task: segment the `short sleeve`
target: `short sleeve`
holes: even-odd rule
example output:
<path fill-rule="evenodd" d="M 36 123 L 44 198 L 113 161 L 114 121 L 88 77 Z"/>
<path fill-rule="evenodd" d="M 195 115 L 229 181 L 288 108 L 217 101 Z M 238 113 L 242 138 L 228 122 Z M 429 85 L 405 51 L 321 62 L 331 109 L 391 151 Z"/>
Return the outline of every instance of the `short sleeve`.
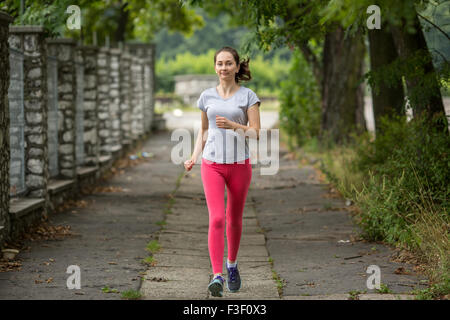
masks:
<path fill-rule="evenodd" d="M 260 106 L 261 102 L 256 93 L 251 90 L 249 90 L 249 94 L 248 105 L 247 107 L 250 107 L 257 103 L 258 103 L 258 107 Z"/>
<path fill-rule="evenodd" d="M 202 93 L 197 101 L 197 106 L 200 110 L 205 111 L 207 110 L 205 110 L 204 99 L 204 94 Z"/>

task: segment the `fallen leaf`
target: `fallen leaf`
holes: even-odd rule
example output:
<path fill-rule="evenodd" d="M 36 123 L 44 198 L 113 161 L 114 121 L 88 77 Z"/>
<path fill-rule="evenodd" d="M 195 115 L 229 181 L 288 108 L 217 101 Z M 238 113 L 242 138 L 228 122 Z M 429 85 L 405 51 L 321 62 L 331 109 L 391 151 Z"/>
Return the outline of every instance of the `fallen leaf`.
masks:
<path fill-rule="evenodd" d="M 0 272 L 16 271 L 20 271 L 22 265 L 20 261 L 11 261 L 3 260 L 4 259 L 0 260 Z"/>
<path fill-rule="evenodd" d="M 403 267 L 401 267 L 397 268 L 394 272 L 396 274 L 403 274 L 407 275 L 411 273 L 409 272 Z"/>

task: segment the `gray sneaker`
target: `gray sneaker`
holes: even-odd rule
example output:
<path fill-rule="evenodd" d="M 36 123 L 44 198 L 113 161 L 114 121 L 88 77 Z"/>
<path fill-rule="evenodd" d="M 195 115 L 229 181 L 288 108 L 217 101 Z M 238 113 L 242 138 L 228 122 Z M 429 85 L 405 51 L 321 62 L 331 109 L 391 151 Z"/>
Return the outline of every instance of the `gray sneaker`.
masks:
<path fill-rule="evenodd" d="M 220 276 L 216 276 L 210 283 L 208 286 L 208 290 L 210 291 L 212 296 L 218 297 L 222 297 L 223 295 L 223 284 L 225 280 Z"/>
<path fill-rule="evenodd" d="M 237 292 L 241 287 L 241 281 L 237 265 L 236 263 L 236 267 L 230 267 L 229 269 L 227 265 L 228 276 L 227 283 L 227 287 L 230 292 Z"/>

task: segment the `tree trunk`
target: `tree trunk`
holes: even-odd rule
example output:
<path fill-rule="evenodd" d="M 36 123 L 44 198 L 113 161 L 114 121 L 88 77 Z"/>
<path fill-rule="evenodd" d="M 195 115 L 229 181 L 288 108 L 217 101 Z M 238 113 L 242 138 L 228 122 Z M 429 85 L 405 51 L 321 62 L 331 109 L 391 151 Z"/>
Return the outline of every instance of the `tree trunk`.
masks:
<path fill-rule="evenodd" d="M 430 121 L 434 115 L 442 114 L 445 115 L 445 111 L 439 85 L 435 77 L 433 80 L 431 90 L 422 88 L 418 78 L 413 76 L 405 76 L 408 95 L 411 98 L 410 103 L 413 110 L 413 116 L 420 115 L 423 111 L 427 111 L 428 118 L 426 119 Z M 392 34 L 399 56 L 405 59 L 407 59 L 415 54 L 419 50 L 424 54 L 427 61 L 423 67 L 425 74 L 435 73 L 435 71 L 425 38 L 417 15 L 415 15 L 414 22 L 414 28 L 416 32 L 413 34 L 409 33 L 404 26 L 391 26 Z M 443 120 L 437 124 L 439 130 L 442 130 L 448 136 L 448 125 L 445 116 Z M 421 90 L 432 94 L 420 95 L 413 99 L 411 97 L 412 93 L 417 92 Z"/>
<path fill-rule="evenodd" d="M 122 42 L 123 44 L 125 41 L 125 36 L 127 24 L 128 22 L 129 14 L 128 10 L 124 10 L 128 5 L 127 1 L 125 3 L 121 5 L 120 10 L 119 16 L 118 25 L 115 35 L 115 39 L 116 43 Z"/>
<path fill-rule="evenodd" d="M 361 133 L 366 131 L 366 126 L 364 116 L 364 95 L 362 78 L 363 74 L 363 64 L 365 49 L 363 38 L 360 32 L 356 33 L 355 36 L 344 39 L 344 31 L 341 26 L 337 26 L 335 30 L 326 34 L 323 52 L 322 102 L 322 118 L 320 138 L 323 143 L 333 142 L 339 144 L 350 141 L 350 133 L 354 132 Z"/>
<path fill-rule="evenodd" d="M 379 89 L 378 94 L 372 87 L 372 102 L 376 133 L 381 135 L 380 118 L 383 116 L 391 117 L 393 115 L 405 115 L 404 102 L 405 104 L 402 84 L 400 80 L 395 86 L 389 87 L 383 82 L 377 84 Z M 379 30 L 370 30 L 368 31 L 371 71 L 375 71 L 384 66 L 388 65 L 398 58 L 398 56 L 392 36 L 392 34 L 383 27 Z"/>
<path fill-rule="evenodd" d="M 302 53 L 305 58 L 311 66 L 313 73 L 314 76 L 319 87 L 321 86 L 322 82 L 322 68 L 320 58 L 316 57 L 314 53 L 309 47 L 307 43 L 299 43 L 298 46 Z"/>

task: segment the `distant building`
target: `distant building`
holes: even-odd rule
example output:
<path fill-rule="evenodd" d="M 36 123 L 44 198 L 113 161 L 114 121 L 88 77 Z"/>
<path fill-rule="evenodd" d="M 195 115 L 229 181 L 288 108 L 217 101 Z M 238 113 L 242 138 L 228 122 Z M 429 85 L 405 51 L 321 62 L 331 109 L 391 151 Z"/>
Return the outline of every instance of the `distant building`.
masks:
<path fill-rule="evenodd" d="M 181 97 L 186 104 L 195 106 L 198 99 L 202 91 L 208 88 L 217 86 L 219 83 L 218 75 L 202 74 L 192 75 L 181 75 L 175 76 L 175 94 Z"/>

